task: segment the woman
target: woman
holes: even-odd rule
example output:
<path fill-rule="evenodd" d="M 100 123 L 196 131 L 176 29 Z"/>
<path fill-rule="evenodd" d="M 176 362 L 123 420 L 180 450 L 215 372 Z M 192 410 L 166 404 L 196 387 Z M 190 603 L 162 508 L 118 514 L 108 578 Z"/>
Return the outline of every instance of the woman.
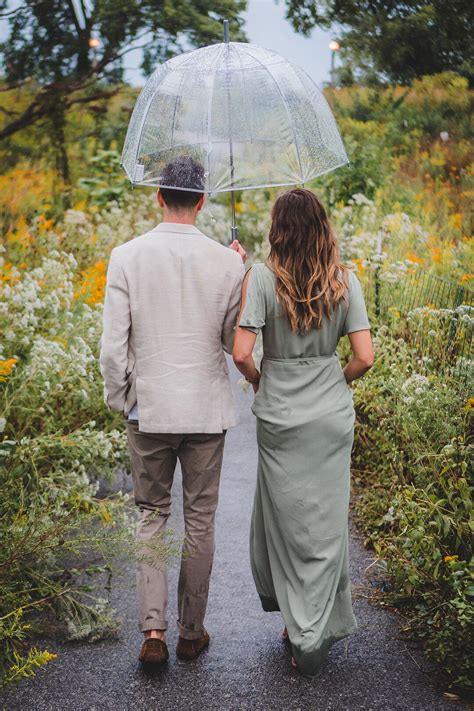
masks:
<path fill-rule="evenodd" d="M 355 631 L 357 626 L 352 610 L 348 565 L 347 525 L 350 481 L 350 459 L 354 429 L 354 406 L 349 383 L 364 374 L 373 364 L 373 352 L 366 309 L 357 277 L 341 264 L 336 240 L 321 202 L 310 190 L 296 189 L 281 194 L 273 205 L 269 257 L 265 264 L 255 264 L 246 274 L 233 354 L 234 362 L 257 393 L 252 410 L 256 416 L 259 463 L 251 530 L 251 566 L 264 611 L 282 611 L 293 654 L 292 664 L 306 675 L 318 675 L 331 644 Z M 343 370 L 335 351 L 340 337 L 348 334 L 353 355 Z M 263 355 L 261 376 L 251 355 L 258 331 L 263 334 Z"/>

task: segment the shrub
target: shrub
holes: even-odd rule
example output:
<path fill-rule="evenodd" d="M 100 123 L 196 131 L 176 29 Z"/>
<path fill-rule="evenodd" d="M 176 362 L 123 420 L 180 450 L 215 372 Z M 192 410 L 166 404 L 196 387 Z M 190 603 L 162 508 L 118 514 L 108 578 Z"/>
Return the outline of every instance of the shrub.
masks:
<path fill-rule="evenodd" d="M 355 387 L 355 403 L 359 414 L 353 458 L 357 521 L 386 569 L 384 600 L 400 608 L 406 617 L 405 630 L 422 641 L 427 654 L 440 668 L 454 687 L 469 688 L 472 683 L 472 658 L 468 653 L 468 641 L 474 618 L 472 574 L 472 547 L 470 526 L 472 485 L 468 478 L 472 468 L 473 447 L 468 442 L 468 429 L 473 403 L 466 398 L 465 382 L 437 375 L 435 367 L 429 375 L 418 374 L 419 359 L 406 340 L 393 338 L 386 327 L 381 327 L 376 338 L 376 360 L 374 368 Z"/>

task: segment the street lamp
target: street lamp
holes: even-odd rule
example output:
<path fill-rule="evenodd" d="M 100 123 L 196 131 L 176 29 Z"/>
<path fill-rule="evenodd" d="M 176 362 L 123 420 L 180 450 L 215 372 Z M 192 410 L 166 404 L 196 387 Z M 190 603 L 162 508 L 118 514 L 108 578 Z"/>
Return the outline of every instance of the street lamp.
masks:
<path fill-rule="evenodd" d="M 331 40 L 328 45 L 331 51 L 330 79 L 331 86 L 334 87 L 335 85 L 334 77 L 335 69 L 335 57 L 336 53 L 340 48 L 340 44 L 335 40 Z"/>
<path fill-rule="evenodd" d="M 97 51 L 100 46 L 101 46 L 101 42 L 99 38 L 95 38 L 91 37 L 88 42 L 89 48 L 93 49 L 92 50 L 93 56 L 92 67 L 95 71 L 98 61 L 97 63 Z"/>

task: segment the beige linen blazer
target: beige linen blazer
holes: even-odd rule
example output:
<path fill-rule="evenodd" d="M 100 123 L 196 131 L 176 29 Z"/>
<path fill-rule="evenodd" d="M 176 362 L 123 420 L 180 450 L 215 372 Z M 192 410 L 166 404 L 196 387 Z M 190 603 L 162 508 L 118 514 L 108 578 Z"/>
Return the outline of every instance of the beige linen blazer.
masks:
<path fill-rule="evenodd" d="M 162 222 L 149 232 L 113 249 L 108 267 L 101 342 L 100 367 L 104 382 L 104 396 L 109 409 L 123 411 L 126 417 L 138 400 L 140 431 L 156 433 L 218 433 L 238 423 L 224 350 L 231 353 L 243 279 L 245 270 L 240 255 L 208 238 L 196 226 Z"/>

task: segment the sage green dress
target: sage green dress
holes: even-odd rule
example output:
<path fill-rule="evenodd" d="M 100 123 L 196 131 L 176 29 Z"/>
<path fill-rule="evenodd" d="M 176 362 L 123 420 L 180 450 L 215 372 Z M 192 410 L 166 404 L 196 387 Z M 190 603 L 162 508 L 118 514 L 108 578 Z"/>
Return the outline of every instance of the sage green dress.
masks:
<path fill-rule="evenodd" d="M 262 378 L 252 409 L 257 419 L 257 436 L 259 455 L 257 481 L 251 526 L 250 547 L 252 572 L 264 611 L 281 611 L 287 627 L 294 657 L 301 671 L 308 675 L 318 675 L 330 645 L 356 631 L 357 625 L 352 609 L 348 564 L 348 513 L 350 486 L 350 459 L 353 440 L 355 415 L 351 390 L 346 383 L 336 350 L 339 339 L 347 333 L 370 328 L 360 284 L 355 274 L 350 273 L 347 296 L 336 308 L 331 320 L 325 318 L 321 329 L 314 329 L 302 336 L 293 332 L 276 296 L 274 274 L 265 264 L 255 264 L 250 272 L 246 303 L 239 325 L 263 336 Z"/>

